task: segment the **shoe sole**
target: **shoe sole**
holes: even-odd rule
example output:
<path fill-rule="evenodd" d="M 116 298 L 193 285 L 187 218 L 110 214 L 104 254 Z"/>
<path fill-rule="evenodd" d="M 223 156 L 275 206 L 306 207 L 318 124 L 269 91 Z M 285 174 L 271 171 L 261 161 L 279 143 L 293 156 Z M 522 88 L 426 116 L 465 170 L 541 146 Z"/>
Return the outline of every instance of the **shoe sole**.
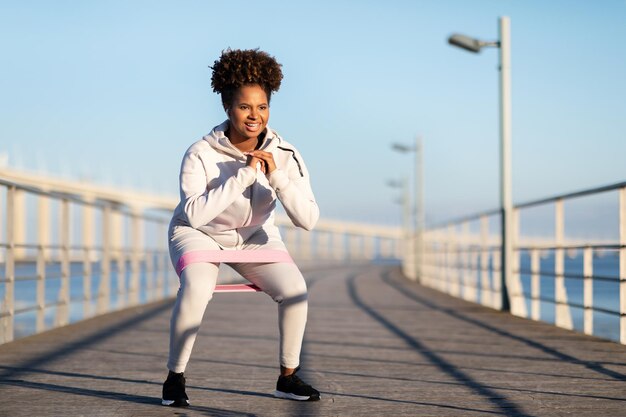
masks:
<path fill-rule="evenodd" d="M 186 400 L 168 400 L 162 399 L 161 405 L 165 406 L 174 407 L 185 407 L 189 406 L 189 402 Z"/>
<path fill-rule="evenodd" d="M 283 392 L 277 390 L 273 392 L 273 396 L 277 398 L 288 399 L 299 401 L 316 401 L 320 400 L 320 396 L 300 396 L 295 394 Z"/>

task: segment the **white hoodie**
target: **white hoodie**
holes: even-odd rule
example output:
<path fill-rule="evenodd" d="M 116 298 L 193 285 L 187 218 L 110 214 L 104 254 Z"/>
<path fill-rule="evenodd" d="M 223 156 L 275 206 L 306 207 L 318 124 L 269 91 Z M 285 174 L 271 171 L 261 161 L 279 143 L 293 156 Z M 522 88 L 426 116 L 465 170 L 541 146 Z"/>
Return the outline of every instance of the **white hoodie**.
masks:
<path fill-rule="evenodd" d="M 319 210 L 311 188 L 307 169 L 298 151 L 268 126 L 260 149 L 272 153 L 277 169 L 267 176 L 258 169 L 246 166 L 247 157 L 231 143 L 225 134 L 229 124 L 226 120 L 189 148 L 184 155 L 180 172 L 180 192 L 181 200 L 174 212 L 170 229 L 170 236 L 175 226 L 187 226 L 197 229 L 210 236 L 223 246 L 235 247 L 241 244 L 261 227 L 272 233 L 278 233 L 274 224 L 274 211 L 277 197 L 294 225 L 311 231 L 319 217 Z"/>

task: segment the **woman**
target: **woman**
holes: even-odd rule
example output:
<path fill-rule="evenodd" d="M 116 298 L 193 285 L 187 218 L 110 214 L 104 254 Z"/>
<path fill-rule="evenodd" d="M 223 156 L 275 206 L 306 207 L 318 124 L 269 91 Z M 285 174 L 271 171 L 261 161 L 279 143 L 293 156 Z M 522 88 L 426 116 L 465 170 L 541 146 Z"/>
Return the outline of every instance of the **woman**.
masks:
<path fill-rule="evenodd" d="M 279 89 L 282 78 L 281 65 L 267 53 L 257 50 L 227 50 L 214 62 L 211 86 L 219 94 L 228 119 L 188 149 L 183 158 L 180 175 L 180 202 L 175 211 L 169 227 L 170 256 L 180 278 L 180 286 L 172 315 L 170 334 L 169 374 L 163 386 L 162 405 L 186 407 L 189 403 L 185 390 L 184 372 L 206 307 L 215 287 L 220 262 L 225 262 L 271 297 L 278 303 L 280 342 L 280 373 L 274 393 L 275 397 L 299 400 L 320 400 L 319 392 L 298 378 L 299 358 L 307 317 L 307 291 L 304 278 L 289 256 L 274 222 L 274 209 L 278 198 L 294 225 L 310 231 L 319 218 L 319 211 L 312 192 L 306 167 L 298 151 L 268 126 L 271 94 Z"/>

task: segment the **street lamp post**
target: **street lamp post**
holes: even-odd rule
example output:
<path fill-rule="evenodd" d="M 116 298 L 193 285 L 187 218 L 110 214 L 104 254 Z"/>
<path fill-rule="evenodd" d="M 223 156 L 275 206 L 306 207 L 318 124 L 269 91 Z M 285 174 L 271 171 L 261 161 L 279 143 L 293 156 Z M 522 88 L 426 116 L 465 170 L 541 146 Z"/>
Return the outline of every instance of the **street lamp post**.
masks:
<path fill-rule="evenodd" d="M 387 181 L 387 186 L 394 188 L 400 188 L 402 192 L 401 198 L 395 201 L 402 205 L 402 216 L 403 226 L 405 233 L 405 244 L 403 248 L 405 254 L 405 258 L 408 252 L 411 235 L 410 219 L 411 215 L 410 203 L 409 182 L 407 178 L 402 178 L 402 180 L 391 180 Z M 403 272 L 408 276 L 406 265 L 403 261 Z"/>
<path fill-rule="evenodd" d="M 422 267 L 423 257 L 423 233 L 425 213 L 424 212 L 424 196 L 423 191 L 424 187 L 423 178 L 423 145 L 421 136 L 417 136 L 416 141 L 414 146 L 410 146 L 397 143 L 392 143 L 392 149 L 402 153 L 415 152 L 415 215 L 414 213 L 415 246 L 414 256 L 415 262 L 415 279 L 421 282 L 423 269 Z"/>
<path fill-rule="evenodd" d="M 501 288 L 501 309 L 508 312 L 510 308 L 507 285 L 512 276 L 513 245 L 512 198 L 511 151 L 511 86 L 510 63 L 510 18 L 505 16 L 499 19 L 499 41 L 481 41 L 464 35 L 456 34 L 449 37 L 448 41 L 451 45 L 456 46 L 471 52 L 478 53 L 484 47 L 499 47 L 500 99 L 500 194 L 502 247 L 501 252 L 502 261 Z"/>
<path fill-rule="evenodd" d="M 410 234 L 410 218 L 411 216 L 410 205 L 409 184 L 407 178 L 403 178 L 400 180 L 391 180 L 387 181 L 387 186 L 401 190 L 401 197 L 393 201 L 402 206 L 402 217 L 403 225 L 407 234 Z"/>

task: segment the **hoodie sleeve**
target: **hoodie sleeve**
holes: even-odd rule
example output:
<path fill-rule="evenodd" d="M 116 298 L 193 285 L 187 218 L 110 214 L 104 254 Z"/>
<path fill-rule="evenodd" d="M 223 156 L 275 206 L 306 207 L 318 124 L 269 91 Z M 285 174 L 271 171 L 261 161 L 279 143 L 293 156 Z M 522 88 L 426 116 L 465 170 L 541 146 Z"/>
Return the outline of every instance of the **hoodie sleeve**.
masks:
<path fill-rule="evenodd" d="M 184 213 L 190 226 L 196 228 L 208 224 L 234 202 L 236 198 L 242 194 L 247 187 L 253 184 L 256 179 L 256 171 L 250 167 L 244 167 L 238 170 L 236 174 L 232 176 L 215 188 L 209 188 L 208 185 L 205 164 L 211 162 L 205 161 L 198 152 L 188 151 L 182 160 L 180 175 L 180 190 Z"/>
<path fill-rule="evenodd" d="M 276 169 L 268 177 L 270 186 L 274 189 L 288 216 L 296 227 L 300 227 L 306 230 L 312 230 L 319 219 L 319 208 L 315 200 L 310 183 L 308 171 L 299 153 L 294 149 L 282 149 L 282 151 L 293 153 L 287 166 L 282 169 Z"/>

